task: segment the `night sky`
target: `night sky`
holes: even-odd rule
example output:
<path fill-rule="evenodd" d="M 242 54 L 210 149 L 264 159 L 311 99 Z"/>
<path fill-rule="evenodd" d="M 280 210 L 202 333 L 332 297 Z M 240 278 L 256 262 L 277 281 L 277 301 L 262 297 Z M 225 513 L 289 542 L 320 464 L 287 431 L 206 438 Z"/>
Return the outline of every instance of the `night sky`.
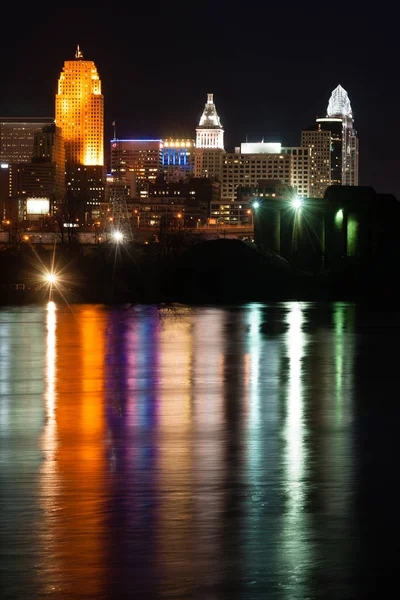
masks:
<path fill-rule="evenodd" d="M 96 3 L 72 3 L 52 10 L 46 5 L 2 7 L 0 98 L 0 116 L 54 116 L 54 97 L 57 91 L 57 81 L 65 60 L 72 60 L 78 43 L 85 59 L 94 61 L 100 75 L 105 102 L 106 141 L 112 138 L 112 120 L 116 121 L 117 137 L 160 137 L 172 135 L 193 137 L 208 93 L 212 92 L 225 132 L 225 148 L 230 152 L 243 141 L 280 141 L 285 145 L 300 145 L 301 129 L 315 122 L 316 116 L 325 116 L 330 93 L 339 83 L 348 91 L 360 140 L 360 185 L 371 185 L 379 192 L 395 194 L 400 200 L 399 164 L 400 160 L 400 85 L 398 20 L 390 3 L 379 3 L 379 10 L 364 3 L 294 3 L 175 1 L 169 2 L 114 3 Z"/>

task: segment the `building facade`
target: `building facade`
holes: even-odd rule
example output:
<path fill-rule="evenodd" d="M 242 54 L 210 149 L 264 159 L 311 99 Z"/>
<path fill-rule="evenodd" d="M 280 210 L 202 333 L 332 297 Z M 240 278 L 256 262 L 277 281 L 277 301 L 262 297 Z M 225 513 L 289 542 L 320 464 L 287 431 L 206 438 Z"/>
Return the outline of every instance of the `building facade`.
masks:
<path fill-rule="evenodd" d="M 309 149 L 311 155 L 310 196 L 318 198 L 323 197 L 326 189 L 331 185 L 337 185 L 358 186 L 359 180 L 359 144 L 357 132 L 354 127 L 354 123 L 350 101 L 347 92 L 339 84 L 332 93 L 328 105 L 326 117 L 317 118 L 315 124 L 302 131 L 302 147 Z"/>
<path fill-rule="evenodd" d="M 118 175 L 120 179 L 125 180 L 129 179 L 129 173 L 135 173 L 135 197 L 147 198 L 149 194 L 149 185 L 155 181 L 162 173 L 163 169 L 163 140 L 159 139 L 112 139 L 110 155 L 111 157 L 111 175 Z"/>
<path fill-rule="evenodd" d="M 206 103 L 196 131 L 196 145 L 194 157 L 194 171 L 195 177 L 207 177 L 218 182 L 222 180 L 222 171 L 223 157 L 225 153 L 224 146 L 224 131 L 213 100 L 213 94 L 208 94 Z"/>
<path fill-rule="evenodd" d="M 35 134 L 42 131 L 43 127 L 54 124 L 54 118 L 48 117 L 0 117 L 0 163 L 17 163 L 30 162 L 32 158 Z"/>
<path fill-rule="evenodd" d="M 284 184 L 295 188 L 297 194 L 301 196 L 308 196 L 310 192 L 310 172 L 311 158 L 309 149 L 300 147 L 282 147 L 280 143 L 244 143 L 233 153 L 225 153 L 223 158 L 221 200 L 236 201 L 238 197 L 238 186 L 256 186 L 259 180 L 279 180 Z"/>
<path fill-rule="evenodd" d="M 184 139 L 168 138 L 163 141 L 162 158 L 162 162 L 163 174 L 167 182 L 174 182 L 188 179 L 194 175 L 194 158 L 195 140 L 191 139 Z"/>
<path fill-rule="evenodd" d="M 49 164 L 54 165 L 54 190 L 53 197 L 55 205 L 60 204 L 65 196 L 65 148 L 61 130 L 62 129 L 53 124 L 44 127 L 34 135 L 34 140 L 31 163 L 35 165 L 42 165 Z"/>
<path fill-rule="evenodd" d="M 18 144 L 14 144 L 14 160 L 20 152 L 22 161 L 16 162 L 2 163 L 4 170 L 8 164 L 8 172 L 9 184 L 6 198 L 3 188 L 2 195 L 2 208 L 3 218 L 12 214 L 14 219 L 20 221 L 28 219 L 30 214 L 35 221 L 36 215 L 42 215 L 46 204 L 46 216 L 53 215 L 56 205 L 61 203 L 65 194 L 65 170 L 64 147 L 60 128 L 56 127 L 54 121 L 50 124 L 45 125 L 39 129 L 30 130 L 34 137 L 23 138 L 23 143 L 17 151 Z M 15 134 L 19 128 L 15 128 L 13 137 L 9 138 L 16 140 Z M 26 153 L 28 147 L 30 156 L 28 161 Z M 42 212 L 33 213 L 35 207 Z M 32 199 L 38 199 L 40 202 L 32 202 Z M 26 135 L 25 126 L 22 130 Z M 12 158 L 12 152 L 8 156 Z"/>
<path fill-rule="evenodd" d="M 55 98 L 55 105 L 56 125 L 61 128 L 65 148 L 66 180 L 66 187 L 68 192 L 80 197 L 82 202 L 87 202 L 89 206 L 97 205 L 103 200 L 105 175 L 104 164 L 104 98 L 101 92 L 101 81 L 94 61 L 85 61 L 78 45 L 74 60 L 65 61 L 64 66 L 58 81 L 58 92 Z"/>

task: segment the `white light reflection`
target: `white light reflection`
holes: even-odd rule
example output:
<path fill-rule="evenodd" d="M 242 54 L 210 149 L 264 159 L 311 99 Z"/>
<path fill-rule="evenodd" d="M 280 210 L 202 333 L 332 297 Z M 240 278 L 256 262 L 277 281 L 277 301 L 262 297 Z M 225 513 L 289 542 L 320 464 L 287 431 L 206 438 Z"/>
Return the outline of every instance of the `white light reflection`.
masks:
<path fill-rule="evenodd" d="M 307 597 L 307 590 L 302 588 L 307 580 L 307 570 L 310 564 L 308 536 L 306 530 L 306 514 L 304 509 L 305 499 L 305 467 L 307 456 L 305 442 L 304 419 L 304 397 L 302 363 L 305 353 L 306 340 L 303 330 L 305 318 L 301 305 L 297 302 L 287 304 L 289 311 L 287 317 L 288 330 L 286 338 L 286 347 L 289 364 L 289 373 L 287 397 L 285 430 L 286 448 L 285 457 L 287 506 L 284 518 L 283 531 L 283 542 L 285 570 L 287 579 L 287 586 L 288 598 L 292 598 L 292 592 L 296 592 L 299 597 Z"/>
<path fill-rule="evenodd" d="M 221 475 L 224 471 L 225 427 L 225 419 L 223 402 L 224 394 L 224 355 L 226 344 L 226 311 L 215 308 L 203 308 L 197 311 L 193 319 L 193 386 L 194 416 L 193 422 L 196 441 L 194 445 L 192 478 L 193 484 L 193 499 L 195 507 L 196 523 L 195 543 L 193 547 L 193 559 L 197 572 L 201 573 L 202 585 L 214 589 L 218 584 L 221 571 L 221 554 L 223 550 L 221 542 L 221 532 L 223 520 L 223 486 L 221 482 Z"/>
<path fill-rule="evenodd" d="M 301 480 L 303 472 L 304 460 L 303 435 L 302 378 L 302 366 L 301 362 L 304 355 L 304 349 L 305 341 L 302 329 L 304 318 L 300 304 L 293 303 L 287 317 L 287 321 L 289 328 L 287 335 L 287 353 L 289 360 L 289 382 L 287 404 L 286 437 L 287 441 L 287 471 L 289 482 L 289 491 L 291 499 L 297 501 L 300 499 L 302 485 Z"/>
<path fill-rule="evenodd" d="M 56 378 L 56 307 L 54 302 L 49 301 L 47 305 L 47 315 L 46 322 L 47 328 L 45 374 L 45 380 L 46 384 L 44 398 L 45 403 L 46 421 L 42 438 L 42 450 L 44 459 L 40 473 L 41 504 L 44 517 L 40 530 L 41 546 L 46 547 L 51 560 L 38 560 L 38 572 L 46 572 L 50 569 L 58 574 L 61 568 L 55 550 L 57 538 L 56 528 L 59 514 L 58 510 L 59 486 L 58 464 L 56 455 L 57 447 L 57 425 L 55 412 L 56 398 L 55 386 Z M 60 589 L 52 583 L 47 583 L 47 593 L 53 593 Z"/>
<path fill-rule="evenodd" d="M 9 425 L 9 400 L 10 396 L 9 389 L 10 365 L 10 339 L 9 324 L 5 322 L 0 322 L 0 430 L 7 432 Z M 3 458 L 2 453 L 0 453 L 0 463 Z"/>
<path fill-rule="evenodd" d="M 250 428 L 257 425 L 260 419 L 260 388 L 259 384 L 260 370 L 260 330 L 262 319 L 261 308 L 256 304 L 252 304 L 249 308 L 248 318 L 249 320 L 249 353 L 245 356 L 246 391 L 249 383 L 250 396 L 249 417 L 249 424 Z M 249 378 L 246 377 L 248 372 Z"/>
<path fill-rule="evenodd" d="M 55 458 L 57 443 L 57 428 L 55 410 L 56 398 L 55 389 L 56 367 L 56 308 L 55 303 L 50 301 L 47 305 L 47 338 L 46 361 L 46 374 L 45 379 L 46 383 L 45 398 L 46 422 L 42 439 L 42 448 L 45 458 L 43 465 L 42 472 L 43 497 L 45 502 L 45 508 L 50 510 L 52 506 L 48 506 L 55 494 L 55 487 L 57 475 L 57 468 Z"/>
<path fill-rule="evenodd" d="M 158 349 L 159 353 L 159 416 L 157 424 L 157 433 L 159 453 L 158 458 L 158 488 L 165 491 L 158 498 L 157 509 L 158 515 L 157 528 L 158 542 L 155 556 L 162 573 L 161 579 L 161 597 L 170 590 L 179 577 L 189 579 L 191 575 L 189 564 L 186 559 L 192 551 L 192 528 L 187 526 L 191 519 L 192 504 L 191 483 L 193 475 L 192 400 L 192 320 L 190 311 L 181 310 L 178 314 L 165 318 L 159 333 Z"/>

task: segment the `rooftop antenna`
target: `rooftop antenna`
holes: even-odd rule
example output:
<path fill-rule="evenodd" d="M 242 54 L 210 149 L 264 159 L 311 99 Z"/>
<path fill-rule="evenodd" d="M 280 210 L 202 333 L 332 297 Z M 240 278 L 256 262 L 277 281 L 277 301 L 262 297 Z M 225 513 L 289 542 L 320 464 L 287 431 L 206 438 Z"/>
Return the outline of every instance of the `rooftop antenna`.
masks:
<path fill-rule="evenodd" d="M 80 49 L 79 45 L 77 45 L 76 53 L 75 54 L 75 58 L 78 59 L 82 59 L 83 57 L 83 55 Z"/>
<path fill-rule="evenodd" d="M 112 123 L 113 129 L 114 140 L 118 139 L 116 137 L 116 124 L 115 119 Z"/>

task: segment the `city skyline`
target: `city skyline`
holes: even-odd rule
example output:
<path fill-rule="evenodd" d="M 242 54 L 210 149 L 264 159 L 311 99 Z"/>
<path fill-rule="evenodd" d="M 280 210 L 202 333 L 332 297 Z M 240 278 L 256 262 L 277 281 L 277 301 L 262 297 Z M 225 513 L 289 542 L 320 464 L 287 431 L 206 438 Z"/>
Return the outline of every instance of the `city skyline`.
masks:
<path fill-rule="evenodd" d="M 118 137 L 191 137 L 201 115 L 205 94 L 213 92 L 225 131 L 225 147 L 231 149 L 246 139 L 272 141 L 279 139 L 287 146 L 299 145 L 300 132 L 325 113 L 331 91 L 340 83 L 349 93 L 360 139 L 360 183 L 400 197 L 400 186 L 396 172 L 400 154 L 395 137 L 389 134 L 397 126 L 400 85 L 393 76 L 396 41 L 393 23 L 365 6 L 361 12 L 356 4 L 347 7 L 347 27 L 332 30 L 334 19 L 328 8 L 311 3 L 294 6 L 283 19 L 278 7 L 266 7 L 260 3 L 251 3 L 237 11 L 222 3 L 216 6 L 206 2 L 201 9 L 194 5 L 178 2 L 173 9 L 168 5 L 138 7 L 134 23 L 82 4 L 78 14 L 69 9 L 57 7 L 51 14 L 40 15 L 31 7 L 20 16 L 14 7 L 6 6 L 4 18 L 10 25 L 0 40 L 3 62 L 0 78 L 0 116 L 35 116 L 52 114 L 57 79 L 64 61 L 73 55 L 77 44 L 81 46 L 86 57 L 97 64 L 105 98 L 105 140 L 112 139 L 112 122 L 116 120 Z M 12 23 L 18 24 L 18 40 L 10 29 Z M 275 23 L 266 30 L 263 23 Z M 204 18 L 212 13 L 212 22 Z"/>

